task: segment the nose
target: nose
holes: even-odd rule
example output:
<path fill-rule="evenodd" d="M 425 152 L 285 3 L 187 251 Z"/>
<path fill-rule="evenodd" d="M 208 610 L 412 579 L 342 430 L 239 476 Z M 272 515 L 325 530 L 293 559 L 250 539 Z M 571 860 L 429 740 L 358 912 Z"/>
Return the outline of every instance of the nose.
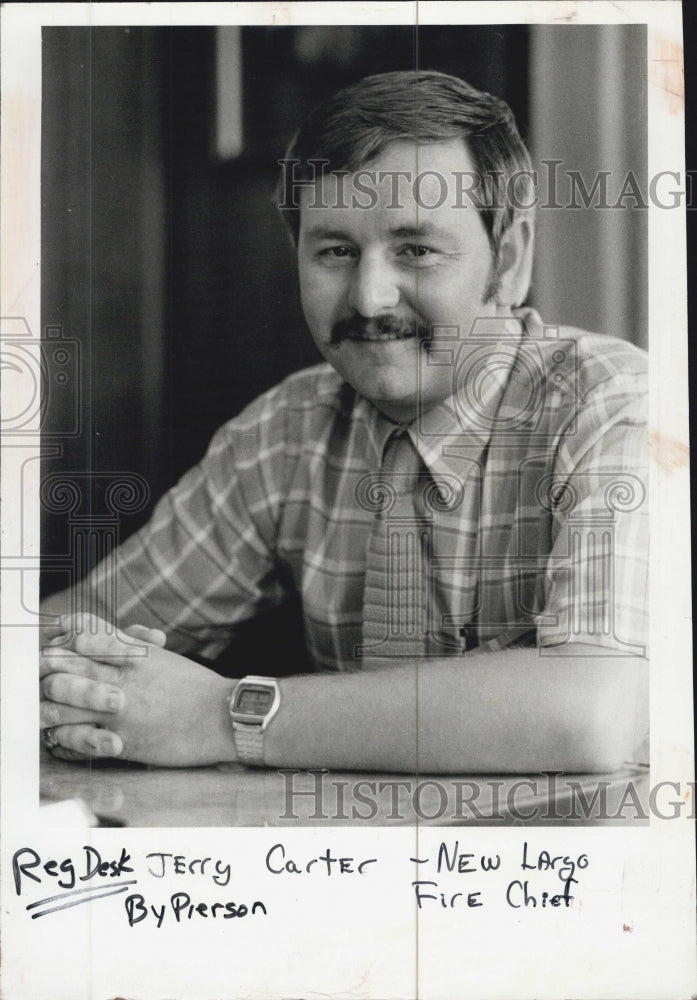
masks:
<path fill-rule="evenodd" d="M 354 270 L 348 296 L 348 303 L 351 308 L 365 318 L 370 319 L 387 310 L 393 309 L 399 304 L 400 292 L 395 276 L 385 263 L 365 256 L 358 263 Z"/>

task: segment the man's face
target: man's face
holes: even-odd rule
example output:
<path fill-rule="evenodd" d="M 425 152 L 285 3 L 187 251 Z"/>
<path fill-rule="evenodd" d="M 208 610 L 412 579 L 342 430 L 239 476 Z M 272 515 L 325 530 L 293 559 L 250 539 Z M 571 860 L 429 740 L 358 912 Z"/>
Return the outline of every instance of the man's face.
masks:
<path fill-rule="evenodd" d="M 302 192 L 298 252 L 301 297 L 305 316 L 318 349 L 343 378 L 391 419 L 406 423 L 416 418 L 418 390 L 423 412 L 447 398 L 453 390 L 451 367 L 424 364 L 425 342 L 435 325 L 458 326 L 461 338 L 467 336 L 476 317 L 496 314 L 496 305 L 489 300 L 494 269 L 492 250 L 479 212 L 461 194 L 458 202 L 456 174 L 475 169 L 463 140 L 421 145 L 401 140 L 390 143 L 366 168 L 370 175 L 358 171 L 341 181 L 331 174 Z M 413 183 L 417 175 L 425 175 L 415 191 Z"/>

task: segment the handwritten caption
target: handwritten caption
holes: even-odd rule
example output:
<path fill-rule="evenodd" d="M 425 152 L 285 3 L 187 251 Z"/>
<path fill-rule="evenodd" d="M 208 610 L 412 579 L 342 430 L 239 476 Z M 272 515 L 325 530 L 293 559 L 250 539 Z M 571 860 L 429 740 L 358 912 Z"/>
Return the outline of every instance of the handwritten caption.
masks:
<path fill-rule="evenodd" d="M 589 859 L 585 853 L 574 856 L 552 854 L 544 849 L 535 853 L 524 840 L 519 865 L 524 876 L 509 881 L 505 891 L 505 903 L 513 909 L 544 907 L 570 907 L 573 899 L 572 887 L 579 884 L 578 874 L 589 867 Z M 468 876 L 474 874 L 485 875 L 491 872 L 498 872 L 502 864 L 502 855 L 477 855 L 460 849 L 459 841 L 441 843 L 436 856 L 425 858 L 409 858 L 415 864 L 429 870 L 438 878 L 420 878 L 412 881 L 418 908 L 423 909 L 435 903 L 445 909 L 466 906 L 471 909 L 485 905 L 484 891 L 480 889 L 471 891 L 468 885 L 464 892 L 459 888 L 454 892 L 441 888 L 442 877 L 447 875 Z M 540 875 L 551 875 L 554 889 L 537 887 Z M 545 881 L 549 887 L 550 880 L 546 877 Z"/>
<path fill-rule="evenodd" d="M 234 865 L 225 859 L 152 851 L 135 860 L 123 847 L 117 857 L 105 858 L 95 846 L 84 845 L 76 857 L 44 858 L 30 846 L 22 847 L 13 854 L 12 868 L 16 893 L 19 897 L 41 892 L 41 898 L 29 901 L 25 907 L 32 920 L 109 897 L 120 896 L 128 926 L 153 925 L 159 928 L 170 924 L 267 916 L 273 907 L 263 899 L 194 899 L 189 891 L 176 891 L 164 899 L 155 900 L 151 892 L 157 880 L 193 879 L 198 887 L 204 881 L 208 890 L 233 889 Z M 577 895 L 582 875 L 590 866 L 588 854 L 554 854 L 543 848 L 534 848 L 526 841 L 507 855 L 473 853 L 458 839 L 442 840 L 437 850 L 424 857 L 404 857 L 404 884 L 418 910 L 472 910 L 489 905 L 503 905 L 519 911 L 541 908 L 569 909 Z M 303 883 L 329 879 L 341 882 L 348 879 L 375 883 L 386 863 L 377 857 L 358 857 L 337 853 L 329 847 L 308 857 L 295 854 L 278 841 L 262 852 L 256 862 L 267 887 L 269 875 L 282 886 L 303 876 Z M 244 872 L 248 874 L 253 859 L 244 858 Z"/>

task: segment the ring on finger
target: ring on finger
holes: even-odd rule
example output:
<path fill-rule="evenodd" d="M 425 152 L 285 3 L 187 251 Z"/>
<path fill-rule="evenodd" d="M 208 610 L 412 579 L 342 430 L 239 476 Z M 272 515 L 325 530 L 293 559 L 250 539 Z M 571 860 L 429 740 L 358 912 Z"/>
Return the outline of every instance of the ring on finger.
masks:
<path fill-rule="evenodd" d="M 54 729 L 50 727 L 42 730 L 41 736 L 43 745 L 50 752 L 61 745 L 55 735 Z"/>

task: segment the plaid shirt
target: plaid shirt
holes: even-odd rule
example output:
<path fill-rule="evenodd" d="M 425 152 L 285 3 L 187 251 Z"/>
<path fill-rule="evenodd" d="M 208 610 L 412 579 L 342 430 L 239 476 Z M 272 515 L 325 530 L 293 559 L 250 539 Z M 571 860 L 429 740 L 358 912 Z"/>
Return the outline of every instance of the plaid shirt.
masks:
<path fill-rule="evenodd" d="M 534 310 L 520 310 L 515 319 L 481 321 L 466 340 L 449 339 L 447 327 L 421 352 L 423 364 L 450 365 L 454 377 L 452 398 L 415 420 L 408 430 L 421 459 L 422 515 L 424 546 L 421 566 L 433 627 L 427 639 L 430 655 L 458 654 L 477 645 L 493 649 L 536 642 L 541 648 L 579 641 L 621 653 L 645 651 L 647 571 L 646 362 L 644 353 L 622 341 L 578 330 L 543 327 Z M 383 449 L 396 426 L 342 380 L 330 366 L 323 364 L 294 374 L 255 401 L 216 433 L 203 460 L 160 500 L 149 523 L 93 572 L 88 584 L 113 620 L 160 626 L 168 635 L 170 649 L 213 657 L 231 640 L 239 623 L 292 597 L 301 597 L 308 654 L 319 669 L 357 669 L 361 640 L 367 545 L 376 512 L 371 487 L 379 487 Z"/>

